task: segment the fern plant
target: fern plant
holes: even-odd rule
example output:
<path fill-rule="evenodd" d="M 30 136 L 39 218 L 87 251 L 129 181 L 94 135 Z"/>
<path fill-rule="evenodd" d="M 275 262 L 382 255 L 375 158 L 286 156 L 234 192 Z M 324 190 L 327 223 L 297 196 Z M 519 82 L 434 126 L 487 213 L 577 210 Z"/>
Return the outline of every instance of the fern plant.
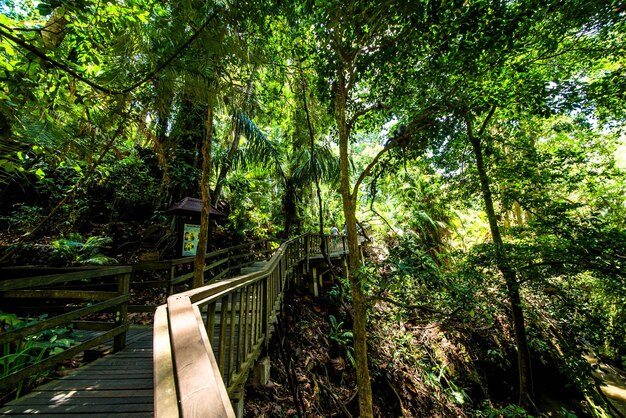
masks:
<path fill-rule="evenodd" d="M 38 363 L 46 358 L 60 353 L 74 345 L 76 342 L 72 329 L 67 327 L 51 329 L 44 330 L 16 341 L 4 343 L 1 348 L 0 357 L 0 377 L 6 377 L 17 371 L 34 364 Z M 47 313 L 36 318 L 24 320 L 19 318 L 14 314 L 0 312 L 0 332 L 18 329 L 33 325 L 47 318 Z M 24 384 L 24 380 L 17 385 L 16 392 L 16 397 L 20 397 L 19 396 Z M 29 381 L 34 381 L 39 375 L 29 377 Z"/>
<path fill-rule="evenodd" d="M 83 239 L 77 234 L 73 234 L 68 238 L 62 238 L 53 242 L 55 256 L 58 260 L 71 263 L 99 265 L 116 264 L 117 260 L 101 253 L 101 248 L 109 244 L 113 241 L 110 237 L 96 236 L 89 237 L 86 241 L 82 242 Z"/>
<path fill-rule="evenodd" d="M 353 332 L 343 329 L 343 321 L 338 322 L 334 315 L 329 315 L 330 330 L 327 335 L 330 340 L 336 344 L 341 349 L 346 352 L 346 355 L 351 365 L 355 368 L 356 364 L 353 351 Z"/>

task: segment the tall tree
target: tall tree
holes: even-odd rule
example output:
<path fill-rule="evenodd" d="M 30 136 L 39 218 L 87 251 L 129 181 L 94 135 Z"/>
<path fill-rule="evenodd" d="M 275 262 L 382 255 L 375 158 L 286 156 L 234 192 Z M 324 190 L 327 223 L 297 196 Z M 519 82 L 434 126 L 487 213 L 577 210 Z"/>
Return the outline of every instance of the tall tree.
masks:
<path fill-rule="evenodd" d="M 419 7 L 412 8 L 404 2 L 387 1 L 383 4 L 375 2 L 329 2 L 325 3 L 322 9 L 310 12 L 316 17 L 316 40 L 322 52 L 320 56 L 320 72 L 328 77 L 332 86 L 329 93 L 334 114 L 340 158 L 340 188 L 348 237 L 349 261 L 349 276 L 353 306 L 353 328 L 359 398 L 359 409 L 362 417 L 373 417 L 371 387 L 367 351 L 367 302 L 364 290 L 363 276 L 359 274 L 361 263 L 356 223 L 356 210 L 361 183 L 384 153 L 409 136 L 408 132 L 389 141 L 384 148 L 368 165 L 353 182 L 350 164 L 350 145 L 355 124 L 363 117 L 386 107 L 380 103 L 387 98 L 378 96 L 378 100 L 363 101 L 361 91 L 369 91 L 368 98 L 376 97 L 380 91 L 375 84 L 369 82 L 368 75 L 374 73 L 389 74 L 389 67 L 377 60 L 384 52 L 395 51 L 399 40 L 411 33 L 410 18 L 418 11 Z M 419 121 L 411 125 L 412 129 L 418 127 Z"/>

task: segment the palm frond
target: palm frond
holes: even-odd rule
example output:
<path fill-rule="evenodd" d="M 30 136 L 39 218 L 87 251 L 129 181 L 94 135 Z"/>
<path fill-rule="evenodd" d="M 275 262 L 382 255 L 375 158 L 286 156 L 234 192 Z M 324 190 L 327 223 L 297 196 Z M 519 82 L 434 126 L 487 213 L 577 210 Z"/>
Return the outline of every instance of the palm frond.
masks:
<path fill-rule="evenodd" d="M 339 159 L 328 146 L 315 146 L 312 153 L 310 148 L 303 148 L 298 150 L 291 160 L 290 170 L 293 178 L 297 184 L 302 185 L 314 181 L 317 176 L 319 181 L 330 183 L 335 186 L 339 181 Z"/>
<path fill-rule="evenodd" d="M 280 154 L 276 146 L 247 115 L 247 114 L 241 111 L 237 111 L 234 116 L 237 131 L 245 138 L 245 142 L 236 154 L 233 162 L 233 166 L 240 168 L 254 165 L 263 167 L 268 169 L 272 168 L 282 173 L 280 165 Z"/>

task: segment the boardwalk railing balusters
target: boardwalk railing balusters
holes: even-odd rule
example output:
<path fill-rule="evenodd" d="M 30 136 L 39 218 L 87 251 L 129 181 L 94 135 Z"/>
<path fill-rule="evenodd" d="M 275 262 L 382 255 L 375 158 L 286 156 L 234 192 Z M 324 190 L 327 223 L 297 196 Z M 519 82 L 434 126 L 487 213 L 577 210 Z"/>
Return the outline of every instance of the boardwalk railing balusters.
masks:
<path fill-rule="evenodd" d="M 321 242 L 330 242 L 330 237 L 311 234 L 307 234 L 283 243 L 261 270 L 171 296 L 165 305 L 158 308 L 154 324 L 155 416 L 169 418 L 179 413 L 185 417 L 234 417 L 235 413 L 229 400 L 244 384 L 250 370 L 269 341 L 282 300 L 283 292 L 289 281 L 299 279 L 301 267 L 308 268 L 309 258 L 319 255 Z M 195 324 L 186 323 L 193 317 L 197 318 Z M 178 405 L 180 410 L 175 413 L 172 405 Z M 210 385 L 204 378 L 210 375 Z M 201 316 L 200 312 L 206 312 L 205 319 Z M 168 344 L 157 349 L 157 344 Z M 216 349 L 217 360 L 212 356 Z"/>
<path fill-rule="evenodd" d="M 100 332 L 59 353 L 50 356 L 11 373 L 4 371 L 4 376 L 0 378 L 0 390 L 16 385 L 27 378 L 38 374 L 73 356 L 113 338 L 115 351 L 122 349 L 125 344 L 125 334 L 128 329 L 127 312 L 131 267 L 111 267 L 113 268 L 84 270 L 72 273 L 65 273 L 33 277 L 26 277 L 0 281 L 0 294 L 3 300 L 3 309 L 11 310 L 10 302 L 19 303 L 27 298 L 32 302 L 41 300 L 47 302 L 54 299 L 84 301 L 96 301 L 96 303 L 79 308 L 65 309 L 59 315 L 37 322 L 32 325 L 0 333 L 0 346 L 4 347 L 4 356 L 21 354 L 10 352 L 19 349 L 25 337 L 34 335 L 43 331 L 67 327 L 79 330 Z M 116 312 L 112 322 L 100 319 L 85 321 L 80 318 L 110 311 Z M 84 290 L 85 281 L 93 288 L 100 288 L 105 290 Z M 45 306 L 41 309 L 51 309 L 55 306 Z"/>
<path fill-rule="evenodd" d="M 28 326 L 0 333 L 0 346 L 14 351 L 31 336 L 45 330 L 73 327 L 81 341 L 65 350 L 21 369 L 8 372 L 0 380 L 0 390 L 14 385 L 88 349 L 113 342 L 114 351 L 121 350 L 127 344 L 128 313 L 155 312 L 151 350 L 144 340 L 150 335 L 133 328 L 128 340 L 131 348 L 111 356 L 111 365 L 120 359 L 122 369 L 131 360 L 134 368 L 129 380 L 120 379 L 118 383 L 128 385 L 112 394 L 111 377 L 103 375 L 102 370 L 117 377 L 123 369 L 110 370 L 97 361 L 77 371 L 78 377 L 53 382 L 2 408 L 0 414 L 35 414 L 39 411 L 90 411 L 90 403 L 83 403 L 81 399 L 114 396 L 111 406 L 95 402 L 92 407 L 106 415 L 118 411 L 135 411 L 142 416 L 153 414 L 148 394 L 153 382 L 146 379 L 145 369 L 150 367 L 146 361 L 152 357 L 154 384 L 154 412 L 157 417 L 235 417 L 230 398 L 236 399 L 253 367 L 268 345 L 282 302 L 284 291 L 291 283 L 301 285 L 311 261 L 320 260 L 320 246 L 324 244 L 334 259 L 347 255 L 340 247 L 330 248 L 331 236 L 307 234 L 288 241 L 276 248 L 267 239 L 205 254 L 205 286 L 174 294 L 192 280 L 193 257 L 162 261 L 149 261 L 130 266 L 90 268 L 31 268 L 2 269 L 3 275 L 12 278 L 0 280 L 0 298 L 3 310 L 23 315 L 53 311 L 57 315 Z M 164 305 L 130 305 L 131 294 L 142 288 L 161 289 L 167 299 Z M 143 392 L 141 403 L 129 403 L 129 397 L 138 384 Z M 61 405 L 54 399 L 61 394 L 67 397 L 67 409 L 58 409 Z M 36 300 L 45 300 L 36 312 Z M 51 392 L 51 388 L 67 390 L 71 392 Z M 56 394 L 45 404 L 47 393 Z M 23 277 L 38 271 L 38 277 Z M 29 304 L 22 303 L 26 297 L 32 299 Z M 269 260 L 261 260 L 261 255 L 269 255 Z M 142 358 L 140 366 L 134 359 Z"/>

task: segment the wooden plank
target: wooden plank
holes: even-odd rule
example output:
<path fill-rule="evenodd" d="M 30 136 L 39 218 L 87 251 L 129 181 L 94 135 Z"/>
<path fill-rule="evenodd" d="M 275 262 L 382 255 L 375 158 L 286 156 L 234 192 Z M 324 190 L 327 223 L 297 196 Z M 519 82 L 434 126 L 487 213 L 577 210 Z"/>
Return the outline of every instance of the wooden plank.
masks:
<path fill-rule="evenodd" d="M 236 309 L 237 305 L 236 298 L 237 293 L 235 292 L 231 294 L 230 313 L 230 335 L 228 347 L 229 355 L 228 367 L 228 371 L 224 370 L 224 374 L 227 376 L 226 385 L 229 378 L 232 374 L 234 369 L 234 358 L 236 350 L 235 349 L 235 331 Z"/>
<path fill-rule="evenodd" d="M 257 326 L 258 314 L 257 316 L 258 302 L 257 292 L 258 288 L 257 283 L 251 286 L 252 296 L 251 322 L 250 339 L 250 348 L 255 344 L 257 332 Z"/>
<path fill-rule="evenodd" d="M 212 263 L 205 267 L 205 271 L 212 269 L 224 263 L 228 262 L 228 258 L 224 258 Z"/>
<path fill-rule="evenodd" d="M 37 363 L 33 364 L 0 379 L 0 390 L 14 385 L 30 376 L 34 375 L 50 368 L 57 364 L 61 360 L 71 358 L 86 349 L 100 344 L 105 341 L 127 330 L 127 326 L 128 325 L 116 328 L 97 337 L 84 342 L 76 346 L 70 348 L 58 354 L 49 357 Z"/>
<path fill-rule="evenodd" d="M 90 368 L 88 376 L 96 380 L 103 379 L 120 379 L 120 377 L 127 377 L 131 379 L 146 378 L 152 379 L 153 375 L 153 370 L 129 370 L 125 369 L 114 372 L 109 370 L 101 369 L 100 371 L 96 370 Z M 84 380 L 84 376 L 81 374 L 72 374 L 62 378 L 65 380 Z M 151 365 L 152 361 L 146 363 Z"/>
<path fill-rule="evenodd" d="M 47 413 L 58 414 L 62 411 L 65 416 L 78 413 L 99 413 L 118 414 L 130 412 L 152 412 L 152 404 L 138 403 L 134 403 L 102 404 L 87 404 L 69 405 L 65 404 L 61 406 L 57 405 L 18 405 L 2 409 L 2 414 L 36 414 L 36 416 Z M 134 398 L 127 398 L 132 400 Z"/>
<path fill-rule="evenodd" d="M 166 288 L 170 282 L 169 280 L 153 280 L 149 281 L 139 281 L 131 282 L 131 288 L 134 289 L 147 289 L 162 288 Z"/>
<path fill-rule="evenodd" d="M 227 307 L 229 295 L 224 295 L 221 302 L 222 306 L 219 323 L 220 329 L 218 351 L 218 362 L 220 370 L 225 371 L 226 359 L 226 345 L 227 313 Z"/>
<path fill-rule="evenodd" d="M 222 406 L 228 418 L 235 418 L 235 414 L 229 399 L 228 393 L 222 380 L 220 372 L 207 335 L 201 328 L 200 331 L 205 349 L 211 365 L 211 370 L 215 381 L 219 383 L 216 388 L 219 392 L 219 396 L 222 402 L 221 406 Z M 196 315 L 196 320 L 200 325 L 202 322 L 199 309 L 195 309 L 194 311 Z"/>
<path fill-rule="evenodd" d="M 261 332 L 267 336 L 269 332 L 269 318 L 271 314 L 269 305 L 270 291 L 270 276 L 268 276 L 260 283 L 262 288 L 261 291 L 261 301 L 262 305 L 261 310 Z M 268 343 L 268 337 L 265 340 L 265 346 L 267 349 Z"/>
<path fill-rule="evenodd" d="M 166 270 L 170 269 L 172 261 L 170 260 L 166 260 L 164 261 L 142 261 L 131 265 L 133 273 L 137 272 L 148 271 L 153 271 Z"/>
<path fill-rule="evenodd" d="M 127 308 L 130 297 L 130 281 L 131 275 L 129 271 L 118 276 L 118 288 L 117 290 L 120 295 L 128 296 L 127 300 L 119 305 L 118 306 L 116 314 L 115 323 L 119 326 L 124 326 L 128 327 L 128 323 Z M 124 348 L 126 343 L 126 333 L 120 333 L 114 337 L 114 343 L 113 345 L 114 351 L 118 351 Z"/>
<path fill-rule="evenodd" d="M 214 373 L 196 373 L 196 371 L 212 370 L 213 365 L 209 357 L 208 351 L 205 346 L 204 328 L 197 321 L 196 315 L 188 297 L 171 296 L 168 300 L 168 316 L 172 347 L 181 412 L 182 416 L 197 417 L 234 418 L 234 412 L 225 407 L 218 387 L 224 383 L 216 378 Z"/>
<path fill-rule="evenodd" d="M 6 403 L 5 406 L 10 406 L 13 404 L 22 406 L 27 405 L 33 406 L 40 405 L 50 405 L 51 401 L 58 408 L 70 405 L 76 405 L 127 404 L 131 403 L 136 404 L 149 404 L 152 412 L 153 396 L 132 396 L 118 397 L 109 394 L 105 397 L 98 397 L 74 396 L 79 392 L 60 392 L 51 399 L 49 392 L 40 393 L 36 392 L 38 396 L 34 396 L 29 398 L 22 397 L 18 400 Z"/>
<path fill-rule="evenodd" d="M 227 268 L 215 276 L 214 276 L 212 280 L 216 280 L 229 273 L 230 271 L 230 267 Z"/>
<path fill-rule="evenodd" d="M 119 359 L 115 360 L 112 356 L 105 356 L 100 360 L 105 360 L 99 365 L 107 365 L 111 367 L 116 367 L 114 366 L 128 368 L 147 367 L 145 360 L 140 358 L 128 359 Z"/>
<path fill-rule="evenodd" d="M 54 413 L 55 414 L 38 414 L 34 415 L 30 413 L 24 414 L 14 414 L 12 413 L 7 415 L 13 418 L 65 418 L 69 417 L 74 418 L 110 418 L 112 414 L 106 413 L 81 413 L 73 414 L 70 416 L 67 415 Z M 128 412 L 124 413 L 124 417 L 135 418 L 150 418 L 153 416 L 151 412 Z M 0 417 L 4 415 L 0 413 Z"/>
<path fill-rule="evenodd" d="M 35 324 L 27 327 L 0 333 L 0 345 L 7 343 L 7 342 L 14 341 L 47 329 L 51 329 L 69 323 L 74 319 L 93 313 L 113 307 L 129 300 L 129 295 L 122 295 L 99 303 L 64 314 L 59 315 L 55 317 Z"/>
<path fill-rule="evenodd" d="M 195 256 L 190 256 L 192 257 L 185 257 L 171 260 L 172 265 L 189 263 L 193 263 L 195 260 Z M 227 248 L 214 251 L 210 253 L 206 253 L 205 258 L 209 258 L 218 255 L 226 253 L 232 248 L 236 248 L 237 247 L 231 247 L 231 248 Z"/>
<path fill-rule="evenodd" d="M 216 302 L 212 303 L 209 303 L 207 306 L 206 329 L 207 334 L 213 337 L 214 333 L 215 323 Z"/>
<path fill-rule="evenodd" d="M 130 273 L 132 269 L 131 267 L 121 267 L 118 266 L 99 269 L 80 271 L 75 273 L 64 273 L 52 275 L 31 277 L 0 281 L 0 291 L 16 290 L 44 286 L 56 283 L 68 282 L 96 278 L 111 276 L 115 276 L 119 274 Z"/>
<path fill-rule="evenodd" d="M 153 356 L 154 390 L 154 409 L 156 418 L 179 417 L 178 403 L 174 373 L 173 363 L 168 326 L 167 311 L 165 306 L 160 306 L 155 313 L 154 325 L 153 348 L 154 352 Z"/>
<path fill-rule="evenodd" d="M 75 330 L 80 330 L 103 331 L 108 331 L 118 326 L 114 323 L 108 322 L 92 321 L 72 321 Z"/>
<path fill-rule="evenodd" d="M 240 253 L 242 254 L 235 255 L 230 257 L 231 260 L 237 260 L 243 258 L 250 257 L 254 257 L 254 254 L 252 253 Z"/>
<path fill-rule="evenodd" d="M 128 357 L 118 358 L 114 356 L 109 355 L 97 360 L 99 362 L 96 364 L 92 364 L 93 367 L 100 366 L 116 364 L 122 365 L 130 369 L 137 368 L 132 366 L 138 366 L 143 365 L 143 362 L 147 359 L 149 359 L 149 356 L 135 357 Z"/>
<path fill-rule="evenodd" d="M 102 379 L 98 380 L 87 377 L 85 380 L 71 379 L 63 379 L 52 382 L 50 390 L 61 390 L 65 391 L 70 390 L 91 390 L 95 391 L 103 389 L 108 390 L 149 389 L 153 389 L 153 381 L 151 377 L 150 378 L 124 379 Z"/>
<path fill-rule="evenodd" d="M 257 303 L 255 315 L 256 317 L 255 342 L 257 341 L 260 334 L 263 321 L 263 303 L 262 286 L 262 282 L 260 281 L 255 284 L 256 293 L 255 298 Z"/>
<path fill-rule="evenodd" d="M 57 299 L 62 298 L 88 300 L 106 300 L 119 295 L 115 292 L 95 291 L 65 290 L 48 289 L 44 290 L 11 290 L 2 292 L 2 297 L 7 298 L 39 298 Z"/>
<path fill-rule="evenodd" d="M 160 305 L 128 305 L 127 309 L 129 313 L 154 313 L 158 307 Z"/>
<path fill-rule="evenodd" d="M 192 278 L 193 278 L 194 273 L 192 271 L 191 273 L 187 273 L 183 275 L 173 278 L 171 282 L 173 284 L 179 284 L 184 282 Z"/>
<path fill-rule="evenodd" d="M 246 313 L 246 319 L 247 317 L 247 300 L 245 299 L 247 294 L 247 290 L 245 288 L 240 290 L 239 311 L 238 333 L 237 344 L 237 365 L 235 369 L 235 373 L 239 371 L 241 366 L 244 347 L 243 346 L 242 341 L 245 337 L 244 312 Z"/>
<path fill-rule="evenodd" d="M 46 385 L 36 388 L 36 392 L 33 392 L 15 401 L 17 403 L 26 399 L 26 397 L 43 397 L 49 399 L 53 399 L 61 403 L 69 398 L 77 399 L 75 398 L 103 398 L 105 399 L 133 397 L 152 396 L 153 391 L 146 389 L 137 389 L 132 391 L 126 390 L 113 390 L 109 389 L 105 390 L 91 391 L 84 390 L 71 392 L 54 390 L 47 390 Z"/>
<path fill-rule="evenodd" d="M 250 287 L 244 287 L 241 291 L 241 293 L 246 292 L 246 304 L 245 311 L 246 315 L 244 319 L 244 323 L 243 348 L 243 354 L 242 359 L 248 352 L 248 347 L 250 347 L 248 344 L 248 333 L 249 335 L 248 329 L 249 317 L 248 312 L 250 309 Z M 239 360 L 240 362 L 243 360 Z"/>

